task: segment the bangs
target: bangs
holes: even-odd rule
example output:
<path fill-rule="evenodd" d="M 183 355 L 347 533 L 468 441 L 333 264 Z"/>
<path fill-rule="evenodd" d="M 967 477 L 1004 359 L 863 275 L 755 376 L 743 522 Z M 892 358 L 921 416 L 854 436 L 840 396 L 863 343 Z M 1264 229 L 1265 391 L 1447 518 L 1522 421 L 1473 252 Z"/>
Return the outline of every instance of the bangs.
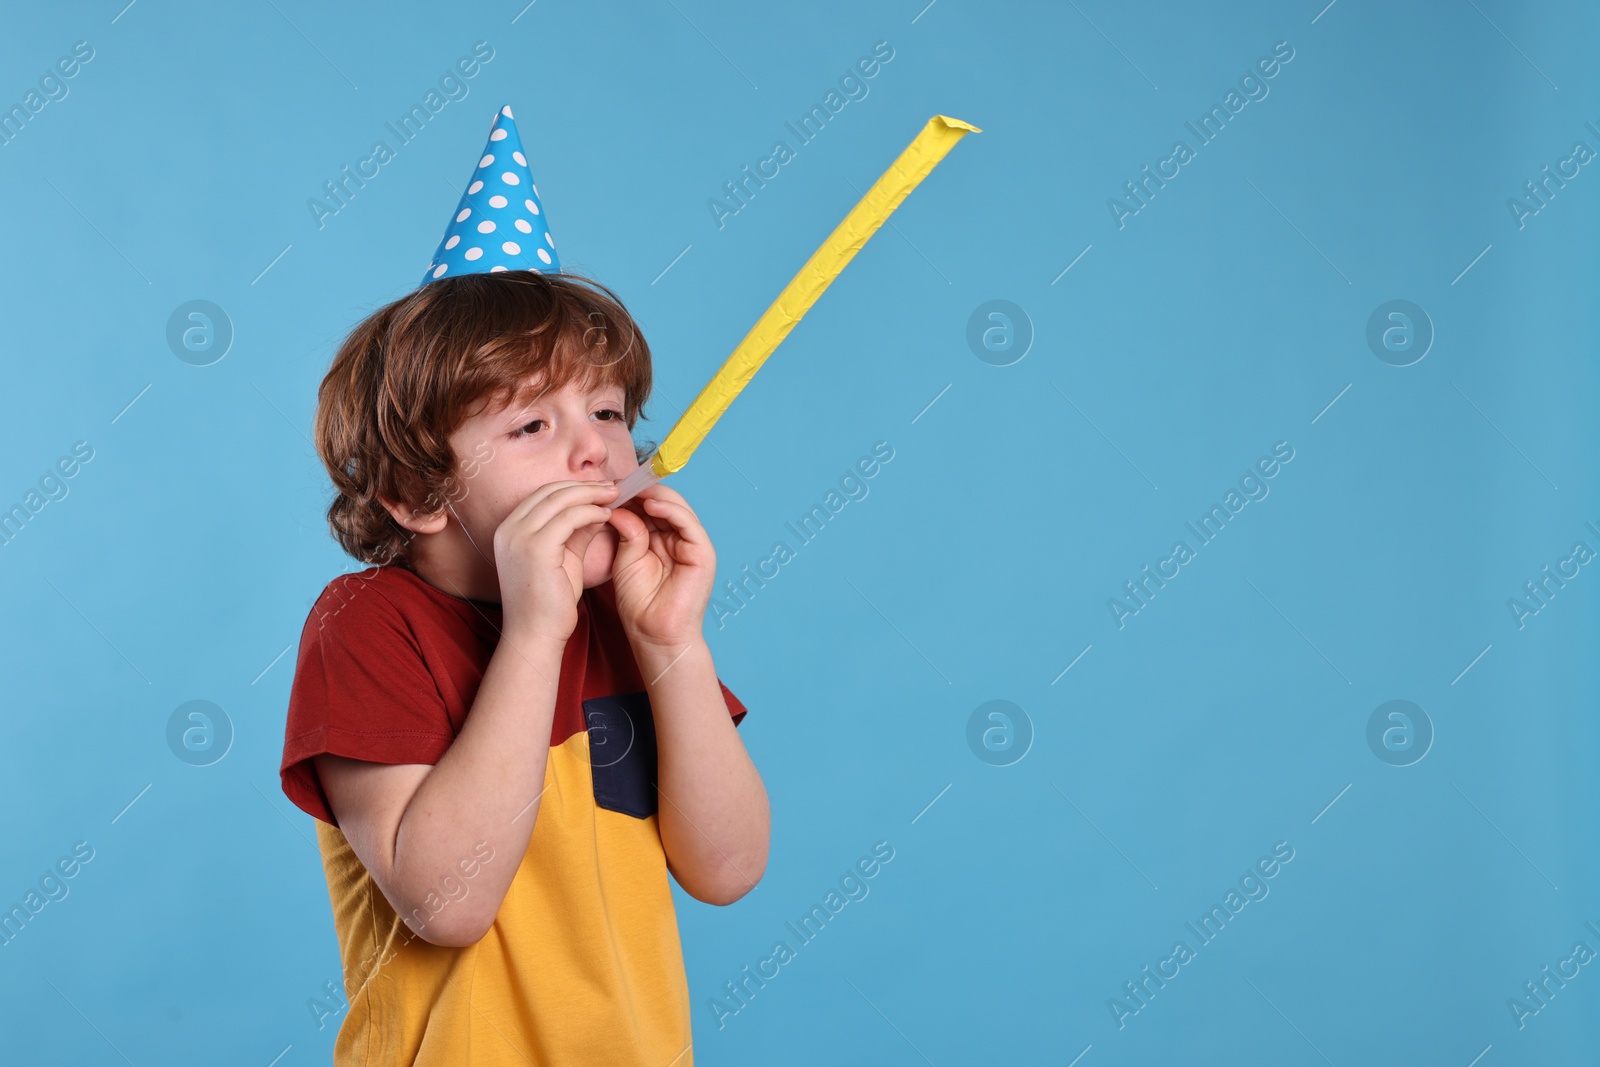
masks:
<path fill-rule="evenodd" d="M 621 334 L 627 337 L 626 345 L 633 346 L 634 329 L 623 330 L 615 323 L 592 323 L 581 332 L 571 329 L 559 331 L 547 357 L 535 347 L 529 348 L 527 360 L 519 365 L 516 361 L 507 359 L 507 370 L 516 377 L 514 381 L 497 383 L 488 411 L 529 406 L 548 393 L 560 391 L 570 385 L 591 393 L 607 387 L 620 388 L 626 398 L 637 373 L 628 365 L 629 348 L 611 344 L 610 339 Z"/>
<path fill-rule="evenodd" d="M 550 287 L 544 276 L 531 272 L 503 272 L 498 278 L 515 282 L 512 273 L 527 273 L 540 281 L 499 287 L 486 294 L 488 306 L 472 309 L 497 326 L 492 334 L 473 337 L 461 349 L 475 351 L 458 379 L 457 402 L 447 420 L 452 430 L 474 412 L 504 410 L 532 403 L 545 394 L 573 385 L 591 392 L 607 386 L 619 386 L 624 392 L 625 419 L 632 429 L 651 385 L 650 354 L 639 327 L 620 305 L 600 298 L 574 302 L 566 290 Z"/>

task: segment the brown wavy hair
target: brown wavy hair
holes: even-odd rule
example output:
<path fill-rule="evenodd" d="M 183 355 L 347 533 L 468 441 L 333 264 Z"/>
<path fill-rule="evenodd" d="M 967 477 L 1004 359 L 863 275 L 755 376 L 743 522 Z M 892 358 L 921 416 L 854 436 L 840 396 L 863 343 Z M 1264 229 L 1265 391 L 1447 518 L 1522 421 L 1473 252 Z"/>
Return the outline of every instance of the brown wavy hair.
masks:
<path fill-rule="evenodd" d="M 614 292 L 599 283 L 578 275 L 516 270 L 435 279 L 368 316 L 344 339 L 319 387 L 314 424 L 314 443 L 337 492 L 327 511 L 331 533 L 345 551 L 364 563 L 407 565 L 412 532 L 397 524 L 378 497 L 407 503 L 419 514 L 431 514 L 457 498 L 458 474 L 449 436 L 475 413 L 578 382 L 581 389 L 619 383 L 625 390 L 625 421 L 631 432 L 652 390 L 651 352 L 639 328 Z M 642 462 L 655 446 L 635 444 L 635 460 Z"/>

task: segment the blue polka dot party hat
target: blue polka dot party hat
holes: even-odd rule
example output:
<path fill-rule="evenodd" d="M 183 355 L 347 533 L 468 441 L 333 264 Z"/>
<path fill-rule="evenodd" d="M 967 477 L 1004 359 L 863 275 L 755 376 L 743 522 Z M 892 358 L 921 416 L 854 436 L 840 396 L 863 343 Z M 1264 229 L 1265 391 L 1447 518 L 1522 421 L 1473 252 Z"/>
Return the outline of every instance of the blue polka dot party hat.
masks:
<path fill-rule="evenodd" d="M 523 269 L 559 274 L 561 267 L 509 104 L 497 112 L 486 145 L 474 168 L 466 190 L 421 281 L 422 286 L 439 277 L 478 272 L 492 272 Z"/>

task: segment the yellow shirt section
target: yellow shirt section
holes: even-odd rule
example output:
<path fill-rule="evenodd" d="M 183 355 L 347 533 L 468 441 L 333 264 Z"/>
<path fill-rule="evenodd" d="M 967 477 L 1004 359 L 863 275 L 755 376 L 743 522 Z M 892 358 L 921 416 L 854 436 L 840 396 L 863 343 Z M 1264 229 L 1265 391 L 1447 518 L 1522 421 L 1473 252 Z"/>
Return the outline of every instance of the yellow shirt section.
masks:
<path fill-rule="evenodd" d="M 667 869 L 655 814 L 640 819 L 595 805 L 588 732 L 581 729 L 548 753 L 546 783 L 530 842 L 491 929 L 478 943 L 464 949 L 435 946 L 417 936 L 400 920 L 338 828 L 319 820 L 316 824 L 342 958 L 349 1009 L 335 1041 L 334 1067 L 589 1067 L 693 1067 L 687 982 Z M 485 862 L 508 862 L 502 851 Z"/>

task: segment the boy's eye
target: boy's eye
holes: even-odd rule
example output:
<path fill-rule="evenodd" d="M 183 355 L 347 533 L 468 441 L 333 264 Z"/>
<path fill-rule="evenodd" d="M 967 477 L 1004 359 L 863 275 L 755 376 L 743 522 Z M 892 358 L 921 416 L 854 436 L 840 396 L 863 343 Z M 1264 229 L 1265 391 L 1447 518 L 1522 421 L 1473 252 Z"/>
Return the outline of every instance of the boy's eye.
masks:
<path fill-rule="evenodd" d="M 516 437 L 537 435 L 538 430 L 532 428 L 544 425 L 544 419 L 535 419 L 513 431 L 511 436 Z M 608 415 L 612 417 L 602 421 L 619 421 L 625 418 L 624 413 L 616 409 L 602 409 L 594 414 L 599 415 Z"/>

